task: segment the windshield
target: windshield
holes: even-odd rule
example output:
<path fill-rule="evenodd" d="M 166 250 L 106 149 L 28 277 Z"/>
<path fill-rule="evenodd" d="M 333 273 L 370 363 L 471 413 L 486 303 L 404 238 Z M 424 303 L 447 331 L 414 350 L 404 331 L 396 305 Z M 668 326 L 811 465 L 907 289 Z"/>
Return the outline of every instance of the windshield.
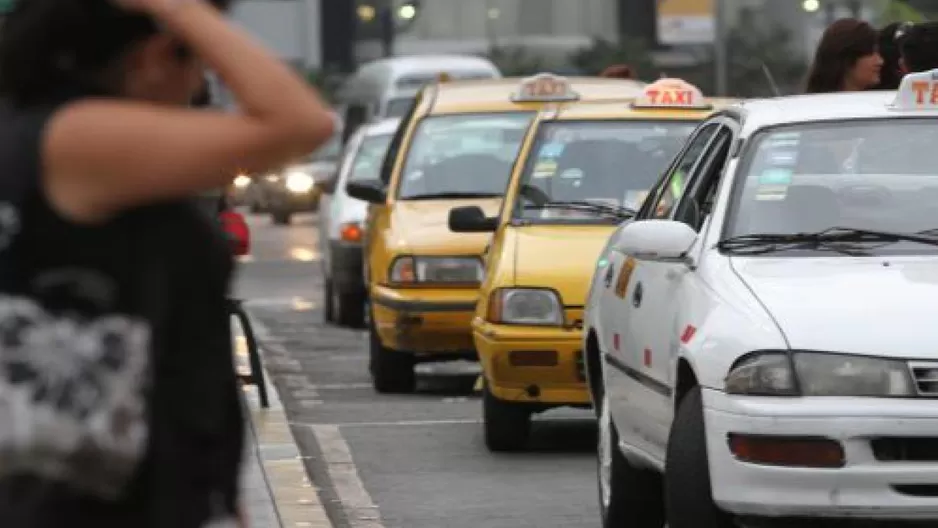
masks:
<path fill-rule="evenodd" d="M 417 128 L 407 154 L 399 191 L 399 199 L 411 199 L 425 197 L 500 196 L 504 194 L 512 168 L 527 129 L 534 115 L 531 111 L 511 113 L 433 116 L 423 119 Z"/>
<path fill-rule="evenodd" d="M 938 127 L 934 120 L 914 119 L 892 119 L 876 121 L 854 121 L 780 127 L 756 137 L 744 158 L 734 192 L 724 238 L 756 234 L 782 234 L 817 233 L 834 227 L 908 234 L 938 229 L 934 206 L 938 201 Z M 905 240 L 883 246 L 879 251 L 900 252 L 934 252 L 934 247 Z"/>
<path fill-rule="evenodd" d="M 378 180 L 382 164 L 392 136 L 391 134 L 365 137 L 355 156 L 349 177 L 349 181 Z"/>
<path fill-rule="evenodd" d="M 415 101 L 415 97 L 404 97 L 400 98 L 391 99 L 387 104 L 384 117 L 389 118 L 399 118 L 404 116 L 408 111 Z"/>
<path fill-rule="evenodd" d="M 341 153 L 342 147 L 341 134 L 336 134 L 325 144 L 312 154 L 309 158 L 310 162 L 319 162 L 326 161 L 333 162 L 337 161 Z"/>
<path fill-rule="evenodd" d="M 624 212 L 637 210 L 650 190 L 696 126 L 695 122 L 630 120 L 626 121 L 557 121 L 542 125 L 521 179 L 519 197 L 514 209 L 513 218 L 548 220 L 586 220 L 609 217 L 610 210 Z"/>

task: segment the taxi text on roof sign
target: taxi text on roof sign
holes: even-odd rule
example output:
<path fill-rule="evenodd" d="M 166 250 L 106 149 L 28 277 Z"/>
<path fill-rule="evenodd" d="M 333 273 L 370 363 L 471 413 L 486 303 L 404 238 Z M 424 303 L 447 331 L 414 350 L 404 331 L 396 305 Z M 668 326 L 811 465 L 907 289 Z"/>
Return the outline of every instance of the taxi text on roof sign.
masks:
<path fill-rule="evenodd" d="M 907 74 L 902 80 L 892 107 L 898 110 L 938 110 L 938 68 L 931 71 Z"/>
<path fill-rule="evenodd" d="M 564 101 L 574 101 L 579 99 L 579 95 L 573 91 L 568 79 L 548 73 L 542 73 L 522 80 L 518 90 L 512 97 L 512 101 L 517 102 L 541 102 Z"/>
<path fill-rule="evenodd" d="M 670 78 L 662 78 L 645 87 L 641 96 L 637 97 L 631 106 L 638 108 L 669 108 L 692 109 L 707 109 L 712 107 L 704 99 L 702 92 L 695 86 L 680 79 Z"/>

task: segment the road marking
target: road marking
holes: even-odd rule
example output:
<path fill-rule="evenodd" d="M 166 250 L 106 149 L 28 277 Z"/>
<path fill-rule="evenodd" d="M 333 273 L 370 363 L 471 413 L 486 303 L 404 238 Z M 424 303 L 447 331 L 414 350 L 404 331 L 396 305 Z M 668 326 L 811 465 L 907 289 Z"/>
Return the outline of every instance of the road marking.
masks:
<path fill-rule="evenodd" d="M 311 429 L 322 452 L 324 462 L 338 498 L 348 519 L 351 528 L 384 528 L 378 508 L 373 501 L 360 478 L 349 447 L 342 435 L 337 425 L 312 425 Z"/>

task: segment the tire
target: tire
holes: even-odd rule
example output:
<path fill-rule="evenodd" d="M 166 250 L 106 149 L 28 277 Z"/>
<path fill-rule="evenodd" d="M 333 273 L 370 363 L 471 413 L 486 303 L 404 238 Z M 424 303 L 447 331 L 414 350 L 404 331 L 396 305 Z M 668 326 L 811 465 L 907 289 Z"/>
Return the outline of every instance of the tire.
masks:
<path fill-rule="evenodd" d="M 345 292 L 340 288 L 332 286 L 332 299 L 327 303 L 332 306 L 334 320 L 338 325 L 351 328 L 362 328 L 364 325 L 364 307 L 365 299 L 363 293 Z"/>
<path fill-rule="evenodd" d="M 324 320 L 328 323 L 336 323 L 335 308 L 333 303 L 334 293 L 334 287 L 331 279 L 327 278 L 326 277 L 323 289 Z"/>
<path fill-rule="evenodd" d="M 664 524 L 664 500 L 661 475 L 651 470 L 635 468 L 628 461 L 618 447 L 619 439 L 617 431 L 611 417 L 606 398 L 602 396 L 598 401 L 599 423 L 599 436 L 597 448 L 597 480 L 602 523 L 603 528 L 661 528 Z"/>
<path fill-rule="evenodd" d="M 522 406 L 501 400 L 493 395 L 486 384 L 483 389 L 483 422 L 485 442 L 488 449 L 493 452 L 512 452 L 522 450 L 527 444 L 530 435 L 531 423 L 531 412 Z"/>
<path fill-rule="evenodd" d="M 665 500 L 668 524 L 669 528 L 736 528 L 732 517 L 718 508 L 713 501 L 708 460 L 701 388 L 695 387 L 684 396 L 675 415 L 667 446 L 665 470 Z"/>
<path fill-rule="evenodd" d="M 290 212 L 281 210 L 273 210 L 271 213 L 273 223 L 276 225 L 289 225 L 291 221 L 292 216 Z"/>
<path fill-rule="evenodd" d="M 384 347 L 381 343 L 377 332 L 372 323 L 369 327 L 369 349 L 370 369 L 374 388 L 378 393 L 391 394 L 412 393 L 416 388 L 415 360 L 411 355 Z"/>

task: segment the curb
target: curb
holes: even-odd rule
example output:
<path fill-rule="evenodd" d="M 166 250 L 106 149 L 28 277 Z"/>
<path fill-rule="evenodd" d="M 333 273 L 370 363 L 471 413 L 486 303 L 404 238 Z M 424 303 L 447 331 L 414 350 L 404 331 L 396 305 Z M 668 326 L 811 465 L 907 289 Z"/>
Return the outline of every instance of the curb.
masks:
<path fill-rule="evenodd" d="M 242 390 L 249 429 L 254 439 L 254 450 L 276 512 L 281 528 L 334 528 L 320 500 L 318 491 L 310 482 L 303 460 L 282 405 L 277 388 L 270 381 L 270 374 L 264 366 L 264 377 L 271 406 L 266 410 L 260 407 L 256 389 L 246 384 Z M 263 359 L 265 332 L 261 331 L 263 327 L 248 313 L 254 325 Z"/>

